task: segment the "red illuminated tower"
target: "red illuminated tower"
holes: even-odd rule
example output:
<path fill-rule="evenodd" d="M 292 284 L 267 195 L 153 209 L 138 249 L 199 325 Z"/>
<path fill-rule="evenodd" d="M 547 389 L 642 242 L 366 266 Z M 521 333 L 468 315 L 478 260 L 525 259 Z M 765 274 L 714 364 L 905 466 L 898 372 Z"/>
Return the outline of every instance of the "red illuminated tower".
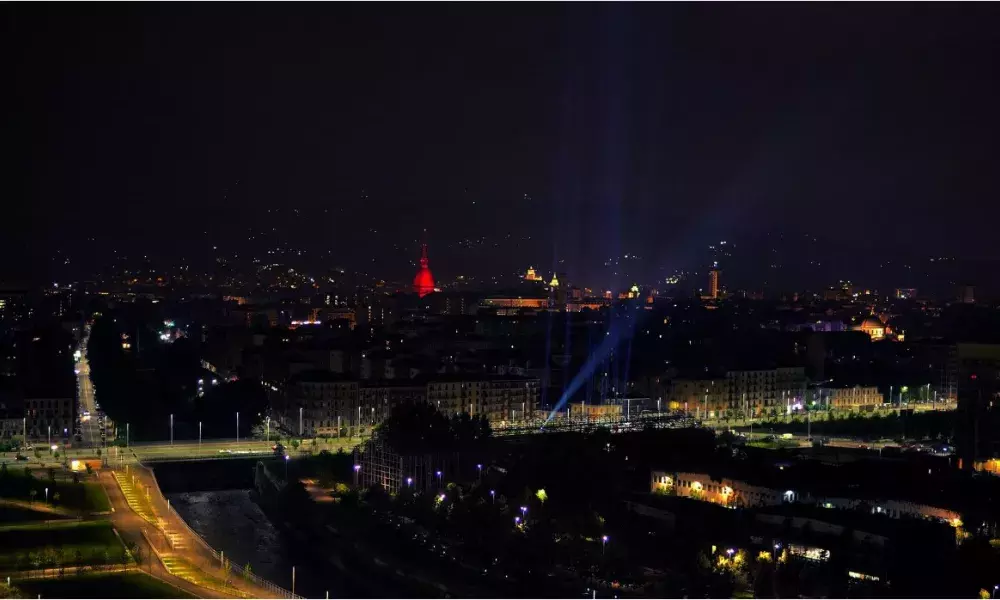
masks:
<path fill-rule="evenodd" d="M 434 282 L 432 274 L 429 268 L 429 262 L 427 254 L 427 244 L 422 244 L 422 255 L 420 261 L 420 268 L 413 281 L 413 290 L 421 298 L 434 291 Z"/>

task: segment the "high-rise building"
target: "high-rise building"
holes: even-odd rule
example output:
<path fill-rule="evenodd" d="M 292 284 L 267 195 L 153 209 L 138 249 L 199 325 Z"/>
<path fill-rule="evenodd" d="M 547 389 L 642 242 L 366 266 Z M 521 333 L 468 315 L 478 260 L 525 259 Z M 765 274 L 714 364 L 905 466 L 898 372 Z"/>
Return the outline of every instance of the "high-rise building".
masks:
<path fill-rule="evenodd" d="M 712 299 L 718 299 L 719 283 L 719 275 L 720 273 L 718 269 L 713 269 L 709 271 L 709 292 L 708 296 Z"/>
<path fill-rule="evenodd" d="M 427 244 L 422 244 L 422 255 L 420 261 L 420 268 L 413 281 L 413 290 L 421 298 L 435 291 L 435 286 L 433 277 L 429 267 L 429 261 L 427 253 Z"/>

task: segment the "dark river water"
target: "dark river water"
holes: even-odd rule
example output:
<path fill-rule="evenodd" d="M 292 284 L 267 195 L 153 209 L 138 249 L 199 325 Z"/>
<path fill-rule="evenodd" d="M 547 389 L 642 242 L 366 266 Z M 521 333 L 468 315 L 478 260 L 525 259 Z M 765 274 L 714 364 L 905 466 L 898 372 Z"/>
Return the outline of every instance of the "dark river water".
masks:
<path fill-rule="evenodd" d="M 190 526 L 214 548 L 222 551 L 236 564 L 243 566 L 249 563 L 254 573 L 286 589 L 291 589 L 292 567 L 297 565 L 296 580 L 296 593 L 313 597 L 323 598 L 330 582 L 323 582 L 323 575 L 297 561 L 296 556 L 302 552 L 287 535 L 274 526 L 252 498 L 249 490 L 227 490 L 220 491 L 168 494 L 171 503 Z M 336 590 L 330 589 L 330 595 L 334 598 Z"/>

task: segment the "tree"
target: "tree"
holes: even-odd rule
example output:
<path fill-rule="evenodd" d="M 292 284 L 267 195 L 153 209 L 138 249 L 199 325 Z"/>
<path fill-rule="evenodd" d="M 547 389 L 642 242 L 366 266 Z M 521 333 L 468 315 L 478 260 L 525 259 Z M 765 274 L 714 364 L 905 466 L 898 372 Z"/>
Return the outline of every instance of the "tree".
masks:
<path fill-rule="evenodd" d="M 29 492 L 30 500 L 32 502 L 34 502 L 35 498 L 37 495 L 37 490 L 33 489 L 32 488 Z"/>
<path fill-rule="evenodd" d="M 97 448 L 96 451 L 96 455 L 101 458 L 102 452 L 101 448 Z"/>
<path fill-rule="evenodd" d="M 54 492 L 52 496 L 52 503 L 55 504 L 59 502 L 61 497 L 60 493 L 58 492 Z"/>
<path fill-rule="evenodd" d="M 120 556 L 119 561 L 124 571 L 127 573 L 128 566 L 131 558 L 129 553 L 127 549 L 123 548 Z"/>
<path fill-rule="evenodd" d="M 252 569 L 249 562 L 243 567 L 243 577 L 246 582 L 250 583 L 252 576 Z"/>

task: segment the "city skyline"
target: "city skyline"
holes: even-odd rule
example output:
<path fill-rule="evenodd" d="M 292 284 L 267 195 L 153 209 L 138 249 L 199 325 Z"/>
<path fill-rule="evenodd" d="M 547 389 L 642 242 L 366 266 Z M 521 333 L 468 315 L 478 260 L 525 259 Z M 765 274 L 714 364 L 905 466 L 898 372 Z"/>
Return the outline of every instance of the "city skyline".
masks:
<path fill-rule="evenodd" d="M 401 278 L 412 276 L 420 240 L 428 240 L 440 275 L 490 276 L 534 266 L 608 288 L 706 268 L 701 254 L 717 240 L 766 239 L 767 232 L 824 240 L 816 261 L 829 263 L 848 250 L 877 263 L 946 257 L 997 259 L 988 229 L 995 220 L 997 181 L 984 169 L 993 153 L 986 143 L 1000 126 L 990 100 L 998 85 L 988 63 L 998 50 L 994 7 L 896 6 L 829 7 L 813 6 L 767 7 L 672 5 L 532 6 L 519 15 L 494 6 L 402 8 L 386 15 L 363 6 L 321 5 L 271 12 L 200 4 L 169 11 L 151 6 L 111 11 L 109 20 L 84 6 L 51 15 L 26 5 L 4 7 L 10 43 L 38 51 L 17 53 L 10 124 L 23 183 L 4 232 L 7 260 L 0 279 L 41 283 L 69 270 L 81 278 L 121 254 L 173 263 L 292 246 L 326 264 Z M 641 256 L 643 265 L 618 282 L 602 265 L 624 255 Z M 767 262 L 757 261 L 742 273 L 723 267 L 725 282 L 768 280 Z M 870 285 L 921 287 L 894 274 Z M 822 279 L 877 277 L 834 270 Z M 816 285 L 789 274 L 782 287 Z"/>

